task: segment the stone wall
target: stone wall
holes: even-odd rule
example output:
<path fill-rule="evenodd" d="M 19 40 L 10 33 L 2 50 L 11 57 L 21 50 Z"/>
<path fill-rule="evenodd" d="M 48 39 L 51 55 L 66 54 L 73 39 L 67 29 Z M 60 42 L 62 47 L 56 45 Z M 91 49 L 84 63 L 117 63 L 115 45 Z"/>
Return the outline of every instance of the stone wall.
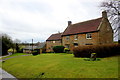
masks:
<path fill-rule="evenodd" d="M 77 47 L 76 44 L 78 44 L 78 46 L 89 45 L 97 45 L 98 43 L 98 32 L 93 32 L 95 33 L 90 33 L 92 37 L 90 38 L 92 39 L 87 39 L 86 36 L 86 34 L 80 34 L 76 35 L 78 36 L 78 39 L 75 38 L 75 35 L 71 35 L 69 36 L 69 40 L 66 40 L 66 36 L 63 36 L 62 39 L 62 43 L 63 41 L 62 45 L 66 47 L 66 45 L 69 45 L 69 49 L 71 50 L 75 47 Z"/>
<path fill-rule="evenodd" d="M 89 45 L 95 45 L 104 44 L 102 45 L 107 44 L 112 44 L 113 42 L 113 31 L 111 26 L 107 18 L 103 18 L 101 23 L 100 24 L 98 28 L 98 30 L 99 31 L 90 33 L 92 37 L 91 39 L 87 39 L 86 36 L 87 33 L 81 34 L 77 34 L 78 38 L 79 39 L 75 39 L 75 35 L 71 35 L 70 34 L 69 39 L 70 40 L 66 39 L 66 36 L 63 36 L 62 39 L 62 45 L 66 47 L 67 46 L 69 45 L 69 49 L 72 50 L 73 50 L 74 47 L 76 47 L 75 44 L 78 44 L 78 46 Z"/>
<path fill-rule="evenodd" d="M 102 22 L 99 29 L 100 30 L 99 33 L 99 44 L 109 44 L 113 43 L 113 31 L 111 26 L 107 19 L 103 18 Z"/>
<path fill-rule="evenodd" d="M 54 41 L 46 41 L 46 52 L 53 52 L 53 47 L 56 46 L 62 45 L 61 40 L 58 40 Z"/>

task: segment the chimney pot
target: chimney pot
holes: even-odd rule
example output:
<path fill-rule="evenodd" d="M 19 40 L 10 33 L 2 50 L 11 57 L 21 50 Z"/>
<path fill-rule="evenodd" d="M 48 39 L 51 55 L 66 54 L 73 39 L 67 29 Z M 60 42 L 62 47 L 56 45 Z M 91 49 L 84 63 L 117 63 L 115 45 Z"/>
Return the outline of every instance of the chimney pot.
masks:
<path fill-rule="evenodd" d="M 72 24 L 72 22 L 70 21 L 68 21 L 68 26 Z"/>
<path fill-rule="evenodd" d="M 102 12 L 102 17 L 105 18 L 107 18 L 107 12 L 105 11 Z"/>

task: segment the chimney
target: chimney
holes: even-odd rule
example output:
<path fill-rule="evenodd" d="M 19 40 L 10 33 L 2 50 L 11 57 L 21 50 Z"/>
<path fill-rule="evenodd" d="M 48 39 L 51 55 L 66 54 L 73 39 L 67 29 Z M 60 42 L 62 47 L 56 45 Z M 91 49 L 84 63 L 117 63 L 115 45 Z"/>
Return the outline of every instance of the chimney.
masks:
<path fill-rule="evenodd" d="M 72 24 L 72 22 L 70 21 L 68 21 L 68 26 Z"/>
<path fill-rule="evenodd" d="M 105 18 L 107 18 L 107 12 L 105 11 L 102 12 L 102 17 Z"/>

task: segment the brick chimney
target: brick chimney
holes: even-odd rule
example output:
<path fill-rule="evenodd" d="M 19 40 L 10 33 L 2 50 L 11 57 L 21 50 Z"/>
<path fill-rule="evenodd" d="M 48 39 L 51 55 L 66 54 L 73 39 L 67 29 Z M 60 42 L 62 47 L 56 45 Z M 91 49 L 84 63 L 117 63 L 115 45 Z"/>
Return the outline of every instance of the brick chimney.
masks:
<path fill-rule="evenodd" d="M 68 26 L 72 24 L 72 22 L 70 21 L 68 21 Z"/>
<path fill-rule="evenodd" d="M 102 12 L 102 17 L 105 18 L 107 18 L 107 12 L 105 11 Z"/>

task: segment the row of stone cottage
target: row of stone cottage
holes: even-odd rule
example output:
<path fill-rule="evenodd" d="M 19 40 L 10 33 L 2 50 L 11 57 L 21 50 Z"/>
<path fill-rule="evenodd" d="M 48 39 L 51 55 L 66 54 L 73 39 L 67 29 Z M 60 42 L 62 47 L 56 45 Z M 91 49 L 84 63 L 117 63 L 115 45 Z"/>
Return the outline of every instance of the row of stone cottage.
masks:
<path fill-rule="evenodd" d="M 68 21 L 68 25 L 64 32 L 62 33 L 52 34 L 46 41 L 46 52 L 51 52 L 53 51 L 52 47 L 53 49 L 53 46 L 63 45 L 64 46 L 67 48 L 69 48 L 71 50 L 75 47 L 85 45 L 96 45 L 109 44 L 113 43 L 113 31 L 111 26 L 107 17 L 107 15 L 106 11 L 103 11 L 102 13 L 102 17 L 99 18 L 86 21 L 74 24 L 73 25 L 71 21 Z"/>

